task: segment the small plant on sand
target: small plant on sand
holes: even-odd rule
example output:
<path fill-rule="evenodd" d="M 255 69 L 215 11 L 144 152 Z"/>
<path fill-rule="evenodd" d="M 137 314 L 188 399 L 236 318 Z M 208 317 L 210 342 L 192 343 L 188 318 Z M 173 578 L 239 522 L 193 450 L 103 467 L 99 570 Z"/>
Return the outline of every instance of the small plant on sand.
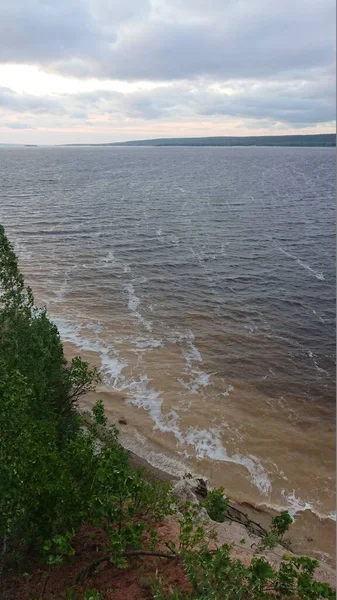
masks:
<path fill-rule="evenodd" d="M 107 424 L 107 418 L 105 412 L 104 404 L 102 400 L 97 400 L 97 401 L 93 407 L 92 410 L 95 422 L 98 426 L 106 426 Z"/>
<path fill-rule="evenodd" d="M 291 524 L 292 524 L 293 520 L 288 511 L 283 511 L 280 515 L 276 516 L 272 519 L 271 529 L 278 535 L 280 540 L 283 538 L 284 534 L 288 531 Z"/>
<path fill-rule="evenodd" d="M 225 497 L 223 488 L 215 488 L 207 493 L 207 497 L 203 504 L 210 518 L 214 521 L 220 522 L 221 523 L 225 521 L 226 516 L 228 508 L 229 499 Z"/>
<path fill-rule="evenodd" d="M 273 517 L 270 530 L 267 534 L 263 537 L 258 549 L 261 552 L 267 549 L 271 549 L 275 547 L 278 543 L 282 542 L 284 534 L 288 531 L 290 526 L 292 522 L 292 519 L 288 511 L 283 511 L 280 515 Z"/>

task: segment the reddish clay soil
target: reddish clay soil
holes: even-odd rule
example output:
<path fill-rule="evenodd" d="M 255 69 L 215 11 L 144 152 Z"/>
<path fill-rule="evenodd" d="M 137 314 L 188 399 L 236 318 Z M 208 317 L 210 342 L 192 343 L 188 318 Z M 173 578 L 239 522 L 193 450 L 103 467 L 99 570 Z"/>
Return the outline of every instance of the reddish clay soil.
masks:
<path fill-rule="evenodd" d="M 133 557 L 129 559 L 129 566 L 125 569 L 117 569 L 112 563 L 107 561 L 100 564 L 95 574 L 89 578 L 85 576 L 80 585 L 76 583 L 77 577 L 81 571 L 106 554 L 104 534 L 101 530 L 91 527 L 83 526 L 76 536 L 74 542 L 75 555 L 66 559 L 62 565 L 49 567 L 40 563 L 29 561 L 14 571 L 7 568 L 0 584 L 0 600 L 82 600 L 86 591 L 97 590 L 105 600 L 142 600 L 153 598 L 153 583 L 160 578 L 165 590 L 177 588 L 188 593 L 189 586 L 182 569 L 177 559 L 170 560 L 163 558 L 147 557 Z M 166 524 L 158 529 L 160 540 L 171 539 L 175 532 L 170 530 L 171 524 Z M 160 551 L 170 552 L 162 541 Z"/>

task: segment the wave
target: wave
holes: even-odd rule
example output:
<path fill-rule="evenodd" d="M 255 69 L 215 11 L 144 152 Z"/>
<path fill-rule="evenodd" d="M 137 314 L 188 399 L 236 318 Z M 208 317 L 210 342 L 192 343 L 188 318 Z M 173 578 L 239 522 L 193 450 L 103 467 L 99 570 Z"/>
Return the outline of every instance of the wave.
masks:
<path fill-rule="evenodd" d="M 152 323 L 144 318 L 138 310 L 137 310 L 141 302 L 140 298 L 136 295 L 133 283 L 128 283 L 123 285 L 128 294 L 128 307 L 130 311 L 133 315 L 144 328 L 149 331 L 152 331 Z"/>
<path fill-rule="evenodd" d="M 267 472 L 257 457 L 252 455 L 246 456 L 236 453 L 230 456 L 222 443 L 219 431 L 213 428 L 207 430 L 193 427 L 189 428 L 185 437 L 185 443 L 194 447 L 197 458 L 201 459 L 207 457 L 217 461 L 225 462 L 229 462 L 244 466 L 250 474 L 252 482 L 257 487 L 261 494 L 266 495 L 271 492 L 272 485 Z"/>
<path fill-rule="evenodd" d="M 280 492 L 285 501 L 287 509 L 290 515 L 294 518 L 299 514 L 304 512 L 309 511 L 320 519 L 328 519 L 336 521 L 336 513 L 323 514 L 314 507 L 313 503 L 303 500 L 297 496 L 294 489 L 290 492 L 284 489 Z M 285 510 L 284 507 L 274 506 L 278 511 Z"/>
<path fill-rule="evenodd" d="M 111 345 L 103 345 L 99 340 L 94 341 L 85 336 L 80 332 L 84 329 L 88 329 L 95 332 L 101 326 L 94 323 L 87 323 L 84 325 L 69 320 L 56 317 L 51 318 L 57 327 L 63 342 L 68 342 L 73 344 L 78 348 L 82 350 L 98 353 L 100 357 L 102 374 L 108 385 L 116 389 L 123 370 L 128 365 L 124 360 L 120 360 L 116 352 Z"/>
<path fill-rule="evenodd" d="M 250 474 L 252 482 L 263 495 L 268 494 L 272 488 L 267 472 L 262 466 L 258 458 L 254 456 L 244 456 L 238 453 L 230 455 L 222 444 L 219 431 L 213 428 L 207 430 L 196 427 L 190 427 L 184 434 L 180 427 L 180 415 L 173 409 L 166 413 L 162 411 L 163 395 L 161 390 L 154 389 L 148 376 L 144 374 L 137 380 L 128 380 L 124 372 L 127 363 L 119 358 L 111 345 L 105 345 L 98 341 L 94 341 L 82 334 L 85 329 L 97 333 L 101 332 L 101 325 L 97 323 L 88 323 L 84 325 L 68 320 L 54 317 L 53 321 L 57 327 L 64 342 L 69 342 L 75 345 L 80 349 L 100 354 L 101 369 L 105 382 L 115 390 L 128 392 L 127 404 L 147 410 L 154 424 L 154 428 L 164 433 L 173 433 L 179 445 L 193 448 L 196 458 L 201 459 L 207 457 L 217 461 L 230 462 L 244 466 Z M 148 347 L 158 346 L 162 341 L 143 338 L 136 338 L 136 345 Z M 200 373 L 198 385 L 208 385 L 208 379 L 203 380 L 203 374 Z"/>
<path fill-rule="evenodd" d="M 296 256 L 295 256 L 278 246 L 278 250 L 287 256 L 293 259 L 298 264 L 310 272 L 319 280 L 323 281 L 325 278 L 322 272 L 318 272 L 313 269 L 307 264 L 302 261 Z"/>

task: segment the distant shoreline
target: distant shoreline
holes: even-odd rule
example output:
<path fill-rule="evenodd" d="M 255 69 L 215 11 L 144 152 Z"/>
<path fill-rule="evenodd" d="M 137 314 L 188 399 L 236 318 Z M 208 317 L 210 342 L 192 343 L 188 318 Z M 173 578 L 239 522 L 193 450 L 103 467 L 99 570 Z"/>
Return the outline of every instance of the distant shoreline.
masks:
<path fill-rule="evenodd" d="M 82 143 L 52 144 L 49 145 L 28 143 L 24 144 L 18 144 L 0 143 L 0 148 L 47 147 L 47 148 L 58 147 L 336 147 L 336 136 L 334 132 L 327 134 L 284 135 L 274 136 L 210 136 L 187 138 L 157 138 L 119 142 Z"/>
<path fill-rule="evenodd" d="M 146 140 L 138 140 L 122 142 L 83 144 L 79 143 L 65 144 L 61 146 L 124 146 L 138 147 L 142 146 L 151 147 L 206 147 L 252 147 L 256 146 L 261 147 L 336 147 L 336 138 L 335 134 L 309 134 L 307 135 L 262 136 L 244 136 L 236 137 L 228 136 L 206 137 L 184 138 L 158 138 Z"/>

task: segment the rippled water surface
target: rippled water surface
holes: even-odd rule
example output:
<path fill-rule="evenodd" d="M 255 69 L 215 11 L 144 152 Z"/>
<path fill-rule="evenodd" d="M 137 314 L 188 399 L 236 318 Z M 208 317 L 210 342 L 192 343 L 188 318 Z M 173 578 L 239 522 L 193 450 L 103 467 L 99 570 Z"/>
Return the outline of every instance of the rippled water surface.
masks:
<path fill-rule="evenodd" d="M 111 413 L 126 414 L 133 429 L 132 446 L 160 465 L 170 464 L 171 470 L 198 470 L 236 497 L 259 505 L 288 507 L 295 514 L 308 509 L 324 518 L 319 527 L 328 527 L 334 508 L 334 444 L 335 280 L 334 149 L 323 148 L 29 148 L 0 150 L 0 217 L 16 247 L 28 282 L 35 288 L 39 301 L 46 303 L 70 351 L 78 351 L 101 366 L 104 376 L 104 400 Z"/>

